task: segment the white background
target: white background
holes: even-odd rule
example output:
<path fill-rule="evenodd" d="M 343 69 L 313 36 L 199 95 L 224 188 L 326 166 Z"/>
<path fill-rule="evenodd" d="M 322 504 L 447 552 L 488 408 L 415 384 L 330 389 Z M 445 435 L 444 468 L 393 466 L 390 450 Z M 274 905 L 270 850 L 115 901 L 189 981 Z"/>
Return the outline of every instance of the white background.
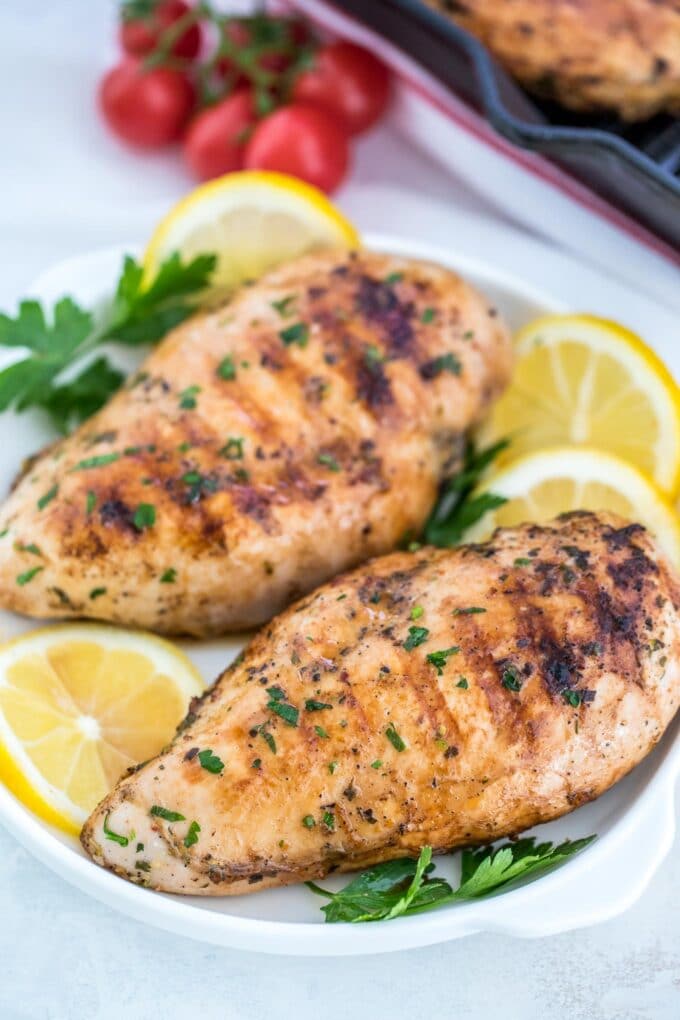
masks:
<path fill-rule="evenodd" d="M 422 950 L 364 959 L 314 960 L 269 957 L 211 948 L 123 919 L 61 882 L 15 843 L 10 832 L 0 831 L 0 1020 L 144 1020 L 159 1017 L 199 1020 L 267 1020 L 294 1014 L 300 1018 L 454 1018 L 482 1020 L 502 1015 L 505 1020 L 669 1020 L 680 1015 L 680 867 L 676 853 L 663 865 L 643 899 L 623 917 L 593 929 L 531 942 L 486 935 Z M 177 156 L 133 157 L 106 136 L 96 117 L 93 98 L 97 79 L 111 55 L 112 5 L 104 0 L 5 0 L 0 4 L 0 121 L 3 147 L 0 168 L 0 308 L 10 307 L 39 272 L 63 256 L 114 242 L 143 239 L 161 212 L 189 186 Z M 465 187 L 405 145 L 386 127 L 361 144 L 354 175 L 341 200 L 361 219 L 361 185 L 381 183 L 404 186 L 479 212 L 492 210 Z"/>

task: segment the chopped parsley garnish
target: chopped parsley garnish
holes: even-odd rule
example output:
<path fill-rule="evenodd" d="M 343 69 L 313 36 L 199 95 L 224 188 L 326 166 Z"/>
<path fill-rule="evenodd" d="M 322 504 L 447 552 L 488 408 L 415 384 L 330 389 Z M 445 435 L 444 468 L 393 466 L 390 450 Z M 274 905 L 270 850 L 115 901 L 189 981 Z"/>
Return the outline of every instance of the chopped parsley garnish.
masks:
<path fill-rule="evenodd" d="M 73 472 L 80 470 L 86 470 L 93 469 L 111 464 L 120 458 L 120 453 L 116 452 L 98 455 L 82 459 L 70 469 Z"/>
<path fill-rule="evenodd" d="M 201 387 L 198 385 L 191 385 L 183 390 L 179 395 L 179 406 L 181 409 L 192 410 L 196 408 L 197 404 L 196 396 L 201 392 Z"/>
<path fill-rule="evenodd" d="M 277 754 L 277 748 L 274 736 L 263 726 L 261 726 L 256 730 L 263 739 L 272 753 Z"/>
<path fill-rule="evenodd" d="M 315 724 L 314 729 L 317 735 L 322 739 L 329 739 L 329 735 L 327 731 L 321 726 Z"/>
<path fill-rule="evenodd" d="M 386 285 L 390 286 L 403 280 L 403 272 L 393 272 L 385 277 L 384 282 Z"/>
<path fill-rule="evenodd" d="M 215 373 L 222 379 L 228 381 L 233 381 L 236 377 L 236 367 L 231 355 L 226 355 L 220 362 Z"/>
<path fill-rule="evenodd" d="M 446 371 L 454 375 L 459 376 L 462 370 L 462 365 L 459 359 L 451 351 L 432 359 L 422 364 L 418 370 L 422 378 L 427 380 L 436 378 L 441 374 Z"/>
<path fill-rule="evenodd" d="M 328 769 L 330 774 L 334 774 L 336 770 L 338 765 L 338 761 L 333 761 L 328 764 Z"/>
<path fill-rule="evenodd" d="M 108 826 L 109 813 L 107 813 L 103 822 L 103 829 L 106 839 L 117 843 L 123 847 L 127 847 L 129 842 L 129 838 L 110 830 Z"/>
<path fill-rule="evenodd" d="M 582 698 L 581 693 L 575 690 L 566 690 L 562 692 L 564 700 L 573 707 L 577 707 L 581 704 Z"/>
<path fill-rule="evenodd" d="M 58 494 L 59 488 L 57 484 L 55 484 L 41 497 L 37 501 L 37 506 L 39 510 L 43 510 L 56 496 Z"/>
<path fill-rule="evenodd" d="M 27 552 L 38 556 L 42 556 L 42 553 L 39 547 L 34 543 L 22 544 L 18 542 L 15 543 L 15 547 L 18 552 Z"/>
<path fill-rule="evenodd" d="M 157 805 L 153 805 L 149 812 L 151 816 L 158 817 L 170 822 L 184 821 L 185 817 L 181 813 L 167 809 L 167 808 Z"/>
<path fill-rule="evenodd" d="M 423 310 L 421 317 L 421 321 L 423 324 L 427 324 L 433 321 L 436 315 L 436 311 L 434 307 L 428 307 Z"/>
<path fill-rule="evenodd" d="M 415 605 L 411 610 L 410 619 L 414 621 L 422 617 L 424 613 L 424 608 L 420 605 Z"/>
<path fill-rule="evenodd" d="M 171 567 L 166 569 L 163 573 L 160 578 L 160 582 L 165 584 L 174 583 L 177 577 L 177 573 L 176 569 Z"/>
<path fill-rule="evenodd" d="M 385 732 L 388 739 L 392 745 L 399 753 L 406 749 L 406 745 L 394 726 L 394 724 L 390 722 Z"/>
<path fill-rule="evenodd" d="M 292 294 L 271 302 L 271 306 L 280 316 L 284 318 L 292 312 L 290 305 L 295 301 L 296 295 Z"/>
<path fill-rule="evenodd" d="M 537 876 L 562 863 L 588 846 L 596 837 L 591 836 L 577 841 L 566 841 L 555 847 L 550 841 L 538 844 L 533 836 L 498 846 L 463 851 L 460 883 L 455 889 L 443 878 L 433 874 L 432 847 L 423 847 L 417 860 L 406 858 L 380 863 L 361 873 L 338 892 L 329 892 L 309 881 L 308 887 L 329 900 L 322 908 L 326 922 L 361 922 L 387 920 L 419 913 L 444 905 L 489 896 L 527 876 Z"/>
<path fill-rule="evenodd" d="M 520 691 L 522 687 L 522 681 L 513 667 L 508 667 L 504 669 L 502 676 L 502 685 L 507 689 L 516 692 Z"/>
<path fill-rule="evenodd" d="M 317 458 L 318 463 L 327 467 L 334 472 L 340 472 L 341 468 L 338 462 L 331 454 L 325 453 L 320 453 Z"/>
<path fill-rule="evenodd" d="M 198 822 L 194 820 L 190 824 L 187 833 L 184 838 L 184 847 L 189 848 L 198 842 L 198 834 L 201 830 L 201 827 Z"/>
<path fill-rule="evenodd" d="M 107 587 L 96 587 L 90 591 L 89 598 L 92 600 L 94 600 L 101 596 L 105 595 L 107 592 Z"/>
<path fill-rule="evenodd" d="M 486 613 L 487 611 L 485 608 L 472 606 L 474 607 L 461 608 L 457 608 L 454 610 L 452 615 L 456 616 L 461 615 L 469 615 Z"/>
<path fill-rule="evenodd" d="M 286 328 L 279 332 L 279 336 L 286 346 L 296 344 L 302 348 L 307 346 L 309 331 L 308 325 L 302 322 L 298 322 Z"/>
<path fill-rule="evenodd" d="M 333 813 L 329 811 L 325 811 L 322 816 L 322 820 L 323 824 L 328 830 L 333 831 L 335 828 L 335 817 Z"/>
<path fill-rule="evenodd" d="M 266 689 L 270 698 L 266 706 L 268 710 L 273 712 L 285 721 L 290 726 L 297 727 L 299 718 L 299 710 L 291 704 L 285 701 L 285 695 L 280 687 L 274 686 Z"/>
<path fill-rule="evenodd" d="M 136 529 L 141 532 L 148 528 L 152 527 L 155 523 L 156 519 L 156 513 L 154 505 L 146 503 L 140 503 L 135 512 L 133 518 L 133 523 Z"/>
<path fill-rule="evenodd" d="M 223 772 L 225 766 L 222 760 L 209 749 L 202 749 L 197 756 L 202 768 L 213 774 L 219 774 Z"/>
<path fill-rule="evenodd" d="M 307 699 L 305 702 L 305 711 L 312 712 L 328 709 L 332 709 L 332 704 L 323 702 L 313 699 Z"/>
<path fill-rule="evenodd" d="M 409 634 L 403 644 L 404 648 L 409 651 L 424 643 L 429 638 L 429 629 L 421 626 L 411 626 L 409 629 Z"/>
<path fill-rule="evenodd" d="M 378 759 L 376 759 L 371 763 L 370 767 L 376 770 L 381 768 L 383 764 L 382 760 Z"/>
<path fill-rule="evenodd" d="M 251 768 L 258 770 L 261 768 L 262 763 L 260 758 L 258 757 L 253 760 L 251 764 Z"/>
<path fill-rule="evenodd" d="M 475 334 L 473 330 L 469 329 L 470 330 L 466 330 L 462 335 L 463 340 L 469 340 L 473 338 L 474 338 Z"/>
<path fill-rule="evenodd" d="M 364 361 L 369 368 L 374 367 L 384 362 L 385 358 L 383 354 L 377 346 L 373 344 L 367 346 L 364 355 Z"/>
<path fill-rule="evenodd" d="M 460 678 L 456 685 L 457 688 L 468 689 L 469 685 L 467 678 L 461 675 Z"/>
<path fill-rule="evenodd" d="M 230 437 L 224 445 L 219 451 L 220 456 L 228 460 L 238 460 L 243 458 L 244 439 L 239 437 Z"/>
<path fill-rule="evenodd" d="M 451 656 L 457 654 L 461 649 L 457 646 L 449 647 L 451 648 L 435 651 L 427 654 L 426 660 L 434 666 L 438 675 L 442 676 L 447 659 Z"/>
<path fill-rule="evenodd" d="M 532 562 L 531 558 L 525 557 L 519 557 L 514 560 L 514 566 L 519 567 L 530 566 Z"/>
<path fill-rule="evenodd" d="M 316 824 L 315 820 L 313 816 L 308 814 L 302 818 L 302 825 L 308 829 L 312 829 Z"/>
<path fill-rule="evenodd" d="M 96 493 L 92 490 L 88 490 L 86 498 L 86 513 L 88 516 L 92 514 L 96 506 L 97 498 Z"/>
<path fill-rule="evenodd" d="M 16 582 L 19 586 L 23 586 L 30 582 L 37 574 L 44 570 L 43 566 L 39 565 L 31 568 L 16 576 Z"/>

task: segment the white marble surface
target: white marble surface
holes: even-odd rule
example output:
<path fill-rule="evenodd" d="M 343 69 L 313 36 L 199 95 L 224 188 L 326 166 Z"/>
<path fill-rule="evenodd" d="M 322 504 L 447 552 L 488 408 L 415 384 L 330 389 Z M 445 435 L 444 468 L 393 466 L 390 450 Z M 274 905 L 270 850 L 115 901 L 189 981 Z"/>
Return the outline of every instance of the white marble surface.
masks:
<path fill-rule="evenodd" d="M 623 917 L 589 930 L 528 942 L 487 935 L 417 951 L 360 959 L 306 961 L 218 950 L 158 931 L 120 917 L 59 880 L 16 844 L 10 832 L 0 828 L 0 1020 L 145 1020 L 158 1017 L 210 1020 L 265 1020 L 294 1013 L 303 1020 L 344 1018 L 447 1017 L 482 1020 L 501 1015 L 508 1020 L 675 1020 L 680 1014 L 680 864 L 676 850 L 661 868 L 642 900 Z M 96 246 L 143 237 L 167 204 L 186 189 L 187 182 L 174 156 L 131 157 L 104 134 L 93 112 L 93 85 L 112 52 L 107 43 L 112 8 L 108 0 L 4 0 L 0 8 L 0 122 L 3 128 L 3 154 L 0 166 L 0 308 L 11 305 L 32 278 L 56 259 Z M 405 186 L 492 216 L 494 211 L 462 185 L 400 142 L 387 127 L 360 145 L 355 175 L 343 198 L 352 211 L 361 207 L 360 184 L 384 182 Z"/>

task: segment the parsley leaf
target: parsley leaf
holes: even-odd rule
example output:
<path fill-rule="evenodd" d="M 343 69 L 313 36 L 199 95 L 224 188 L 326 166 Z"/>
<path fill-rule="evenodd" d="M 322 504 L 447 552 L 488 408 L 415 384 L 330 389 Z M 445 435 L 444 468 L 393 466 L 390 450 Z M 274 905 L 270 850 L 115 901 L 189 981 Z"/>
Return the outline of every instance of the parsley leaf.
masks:
<path fill-rule="evenodd" d="M 444 667 L 449 656 L 457 654 L 460 650 L 459 646 L 452 646 L 451 648 L 435 651 L 427 654 L 426 658 L 428 662 L 434 666 L 439 676 L 443 675 Z"/>
<path fill-rule="evenodd" d="M 150 816 L 159 817 L 169 822 L 181 821 L 185 820 L 185 816 L 178 812 L 170 810 L 158 805 L 153 805 L 150 810 Z"/>
<path fill-rule="evenodd" d="M 96 321 L 92 312 L 82 307 L 70 297 L 61 298 L 49 312 L 36 300 L 22 300 L 14 317 L 0 313 L 0 345 L 22 351 L 24 356 L 0 371 L 0 412 L 12 407 L 18 411 L 37 406 L 47 413 L 58 430 L 64 434 L 98 410 L 122 384 L 124 376 L 105 356 L 91 357 L 92 352 L 101 344 L 115 342 L 130 345 L 154 343 L 196 310 L 200 293 L 204 290 L 216 265 L 216 256 L 201 255 L 185 263 L 177 252 L 164 260 L 153 280 L 143 281 L 143 269 L 131 256 L 126 256 L 114 296 L 106 312 Z"/>
<path fill-rule="evenodd" d="M 489 465 L 509 444 L 509 440 L 505 439 L 479 452 L 469 445 L 462 470 L 443 485 L 437 502 L 425 527 L 424 540 L 429 544 L 442 547 L 450 547 L 458 544 L 469 527 L 483 517 L 485 513 L 504 504 L 507 500 L 503 497 L 490 492 L 473 495 L 473 491 Z"/>
<path fill-rule="evenodd" d="M 496 848 L 490 847 L 463 851 L 460 883 L 455 890 L 444 879 L 432 874 L 432 847 L 424 847 L 417 859 L 398 859 L 380 864 L 362 873 L 337 893 L 332 893 L 308 882 L 307 886 L 330 901 L 321 908 L 327 922 L 360 922 L 392 919 L 399 916 L 409 916 L 446 904 L 488 896 L 522 879 L 536 877 L 585 849 L 597 837 L 591 836 L 555 846 L 549 842 L 537 844 L 534 837 L 528 837 Z"/>
<path fill-rule="evenodd" d="M 224 764 L 222 760 L 209 749 L 200 750 L 197 756 L 202 768 L 213 774 L 220 774 L 224 769 Z"/>
<path fill-rule="evenodd" d="M 408 635 L 402 646 L 407 650 L 412 650 L 425 642 L 428 638 L 430 633 L 428 628 L 419 626 L 410 626 Z"/>
<path fill-rule="evenodd" d="M 200 824 L 195 820 L 190 823 L 187 833 L 184 838 L 184 847 L 189 848 L 198 842 L 198 834 L 201 830 Z"/>

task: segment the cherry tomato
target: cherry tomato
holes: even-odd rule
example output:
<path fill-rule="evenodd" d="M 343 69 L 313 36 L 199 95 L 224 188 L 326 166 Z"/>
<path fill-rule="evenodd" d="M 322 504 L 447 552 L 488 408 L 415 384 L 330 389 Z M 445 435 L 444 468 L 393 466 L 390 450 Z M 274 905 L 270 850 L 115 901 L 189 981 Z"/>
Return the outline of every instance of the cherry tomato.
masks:
<path fill-rule="evenodd" d="M 313 66 L 298 77 L 293 90 L 293 100 L 321 106 L 331 111 L 342 120 L 347 131 L 353 135 L 365 131 L 379 119 L 386 109 L 390 94 L 390 75 L 386 66 L 365 49 L 352 43 L 341 41 L 323 47 L 315 54 Z"/>
<path fill-rule="evenodd" d="M 121 46 L 126 53 L 133 56 L 143 56 L 155 49 L 163 32 L 188 13 L 191 7 L 182 0 L 157 0 L 152 6 L 149 15 L 134 17 L 123 17 L 119 31 Z M 189 59 L 196 57 L 201 47 L 201 32 L 198 23 L 193 23 L 180 35 L 172 48 L 173 55 Z"/>
<path fill-rule="evenodd" d="M 294 175 L 329 193 L 339 185 L 346 173 L 349 161 L 349 148 L 346 133 L 325 110 L 301 104 L 292 104 L 278 110 L 259 122 L 246 148 L 245 163 L 246 168 L 272 170 Z"/>
<path fill-rule="evenodd" d="M 201 181 L 242 168 L 247 140 L 256 122 L 256 113 L 251 92 L 247 89 L 239 89 L 227 98 L 200 112 L 191 123 L 186 134 L 183 146 L 185 160 L 194 176 Z"/>
<path fill-rule="evenodd" d="M 107 124 L 116 135 L 132 145 L 151 148 L 163 146 L 179 138 L 193 108 L 194 94 L 191 84 L 182 73 L 162 67 L 144 71 L 138 61 L 127 58 L 108 72 L 101 83 L 99 94 L 100 107 Z"/>

